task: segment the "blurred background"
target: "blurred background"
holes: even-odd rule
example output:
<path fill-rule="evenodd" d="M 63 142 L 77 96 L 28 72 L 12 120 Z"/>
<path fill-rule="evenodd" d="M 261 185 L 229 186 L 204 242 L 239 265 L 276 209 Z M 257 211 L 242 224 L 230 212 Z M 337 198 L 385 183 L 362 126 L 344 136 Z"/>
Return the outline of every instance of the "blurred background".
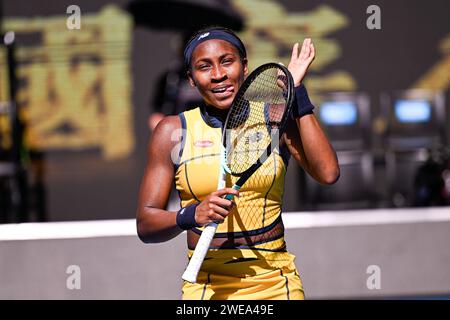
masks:
<path fill-rule="evenodd" d="M 195 30 L 213 24 L 224 25 L 236 31 L 246 44 L 251 69 L 270 61 L 288 63 L 293 43 L 311 37 L 318 53 L 305 80 L 311 99 L 316 106 L 315 112 L 337 152 L 341 169 L 341 178 L 334 186 L 323 186 L 314 181 L 292 163 L 288 169 L 284 207 L 285 213 L 334 211 L 338 214 L 350 210 L 445 207 L 450 205 L 450 41 L 449 4 L 448 0 L 416 1 L 396 0 L 360 1 L 236 0 L 224 1 L 202 0 L 155 1 L 149 0 L 77 0 L 75 9 L 71 0 L 50 1 L 0 0 L 0 223 L 49 222 L 84 220 L 134 219 L 139 186 L 146 160 L 147 143 L 153 128 L 164 115 L 177 113 L 194 106 L 198 97 L 187 85 L 181 69 L 181 54 L 185 42 Z M 380 8 L 380 29 L 369 29 L 367 7 L 374 3 Z M 80 28 L 75 27 L 77 7 L 80 14 Z"/>
<path fill-rule="evenodd" d="M 131 218 L 135 213 L 138 189 L 146 158 L 146 147 L 155 114 L 174 114 L 196 105 L 183 96 L 190 88 L 183 88 L 180 60 L 185 39 L 198 28 L 212 24 L 223 24 L 238 31 L 248 48 L 251 69 L 267 61 L 288 62 L 293 43 L 312 36 L 317 48 L 317 55 L 305 83 L 317 108 L 316 112 L 338 154 L 342 177 L 334 187 L 324 187 L 314 182 L 294 165 L 290 165 L 284 211 L 450 205 L 450 168 L 448 144 L 449 136 L 450 32 L 447 1 L 433 1 L 433 5 L 417 1 L 378 1 L 381 12 L 381 29 L 370 30 L 366 25 L 368 1 L 349 2 L 335 1 L 252 1 L 248 0 L 222 1 L 79 1 L 81 29 L 70 29 L 66 26 L 73 12 L 65 13 L 71 1 L 43 1 L 33 5 L 26 1 L 2 1 L 1 12 L 2 45 L 0 51 L 0 154 L 1 222 L 77 220 Z"/>

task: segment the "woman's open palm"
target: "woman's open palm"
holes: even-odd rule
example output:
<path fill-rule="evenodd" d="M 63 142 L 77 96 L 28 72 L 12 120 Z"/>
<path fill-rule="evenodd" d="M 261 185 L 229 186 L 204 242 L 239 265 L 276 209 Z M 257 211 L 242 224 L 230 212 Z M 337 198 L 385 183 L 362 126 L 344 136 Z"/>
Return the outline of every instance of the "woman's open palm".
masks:
<path fill-rule="evenodd" d="M 295 87 L 299 87 L 302 82 L 310 65 L 315 57 L 315 49 L 311 39 L 307 37 L 303 42 L 300 52 L 299 51 L 299 44 L 295 43 L 293 47 L 291 58 L 288 68 L 292 75 L 294 80 Z"/>

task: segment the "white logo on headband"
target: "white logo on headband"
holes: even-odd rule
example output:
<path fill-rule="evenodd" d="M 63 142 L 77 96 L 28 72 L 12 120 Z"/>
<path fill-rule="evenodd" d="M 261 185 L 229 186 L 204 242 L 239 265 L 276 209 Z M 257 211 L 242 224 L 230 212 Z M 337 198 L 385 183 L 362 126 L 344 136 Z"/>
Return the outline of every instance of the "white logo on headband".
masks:
<path fill-rule="evenodd" d="M 202 40 L 201 39 L 206 37 L 211 33 L 207 32 L 203 34 L 198 37 L 198 40 Z"/>

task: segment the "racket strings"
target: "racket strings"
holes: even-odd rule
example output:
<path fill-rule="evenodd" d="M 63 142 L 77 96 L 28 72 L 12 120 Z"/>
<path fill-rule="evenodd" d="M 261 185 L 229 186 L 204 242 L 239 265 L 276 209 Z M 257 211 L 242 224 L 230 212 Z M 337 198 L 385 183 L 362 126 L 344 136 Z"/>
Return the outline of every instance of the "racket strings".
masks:
<path fill-rule="evenodd" d="M 243 186 L 240 192 L 240 197 L 235 199 L 236 203 L 236 211 L 233 215 L 234 224 L 232 228 L 249 232 L 252 235 L 247 236 L 235 237 L 231 242 L 238 246 L 246 246 L 250 248 L 267 252 L 279 252 L 285 250 L 284 231 L 282 222 L 278 220 L 281 210 L 280 204 L 281 200 L 276 197 L 281 196 L 276 189 L 283 184 L 282 160 L 276 152 L 273 152 L 258 170 L 258 171 L 249 178 Z M 258 234 L 251 233 L 257 230 Z"/>
<path fill-rule="evenodd" d="M 242 245 L 256 249 L 257 254 L 285 251 L 284 230 L 282 222 L 277 222 L 281 211 L 281 199 L 277 198 L 280 194 L 276 189 L 283 185 L 284 174 L 282 167 L 283 161 L 278 153 L 271 143 L 279 144 L 279 132 L 287 111 L 288 87 L 288 76 L 280 69 L 274 66 L 258 74 L 241 95 L 236 98 L 232 107 L 225 127 L 227 140 L 226 149 L 226 161 L 232 175 L 237 175 L 245 172 L 258 161 L 262 164 L 242 186 L 239 198 L 235 199 L 237 212 L 231 217 L 233 225 L 228 228 L 250 232 L 250 235 L 228 239 L 221 246 L 231 245 L 237 247 Z M 274 259 L 263 259 L 273 267 L 281 267 L 287 262 Z M 232 182 L 236 183 L 239 177 L 232 176 Z M 251 232 L 263 231 L 255 235 Z"/>
<path fill-rule="evenodd" d="M 279 140 L 279 136 L 273 139 L 273 135 L 277 135 L 286 109 L 287 83 L 287 77 L 282 73 L 281 69 L 275 67 L 271 67 L 260 73 L 248 86 L 243 94 L 235 100 L 225 127 L 226 133 L 226 137 L 225 144 L 227 152 L 226 159 L 227 164 L 232 174 L 240 174 L 246 171 L 255 163 L 259 160 L 263 161 L 269 146 L 273 140 L 276 144 Z"/>

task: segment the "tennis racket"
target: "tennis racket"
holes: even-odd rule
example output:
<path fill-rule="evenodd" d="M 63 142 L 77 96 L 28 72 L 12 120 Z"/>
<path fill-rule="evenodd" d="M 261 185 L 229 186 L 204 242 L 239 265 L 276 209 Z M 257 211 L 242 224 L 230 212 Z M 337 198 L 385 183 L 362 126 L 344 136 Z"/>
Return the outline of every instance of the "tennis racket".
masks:
<path fill-rule="evenodd" d="M 225 187 L 226 173 L 239 177 L 233 188 L 238 191 L 252 174 L 257 171 L 267 158 L 278 145 L 286 125 L 291 106 L 294 98 L 294 82 L 288 69 L 282 65 L 275 63 L 267 63 L 254 70 L 245 80 L 239 89 L 232 103 L 224 125 L 222 137 L 221 167 L 218 185 L 218 189 Z M 218 226 L 214 221 L 205 227 L 197 244 L 193 254 L 185 271 L 181 279 L 194 283 Z M 234 195 L 226 195 L 225 199 L 232 200 Z"/>

